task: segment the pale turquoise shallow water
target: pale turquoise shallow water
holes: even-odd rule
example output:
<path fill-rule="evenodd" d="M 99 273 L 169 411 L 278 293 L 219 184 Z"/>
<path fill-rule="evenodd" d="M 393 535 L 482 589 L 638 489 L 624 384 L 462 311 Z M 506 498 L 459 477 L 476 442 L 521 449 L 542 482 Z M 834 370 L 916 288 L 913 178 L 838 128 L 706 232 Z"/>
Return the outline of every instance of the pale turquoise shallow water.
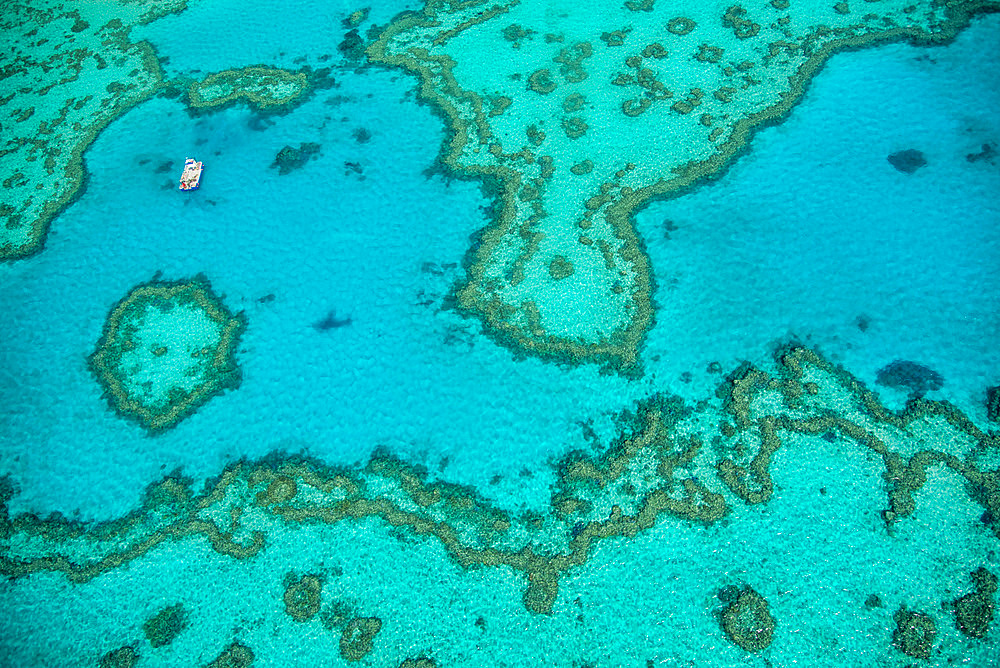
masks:
<path fill-rule="evenodd" d="M 546 503 L 554 458 L 586 444 L 580 422 L 607 418 L 655 391 L 671 391 L 693 402 L 710 395 L 719 379 L 705 370 L 712 361 L 729 370 L 745 358 L 766 366 L 775 343 L 802 339 L 873 387 L 876 371 L 895 359 L 917 360 L 943 374 L 945 386 L 931 397 L 948 399 L 984 426 L 984 390 L 1000 380 L 996 343 L 1000 332 L 1000 170 L 995 162 L 965 160 L 985 142 L 1000 143 L 1000 18 L 984 16 L 947 48 L 892 46 L 835 56 L 785 123 L 759 132 L 749 151 L 719 181 L 672 201 L 653 204 L 636 217 L 656 274 L 657 323 L 643 350 L 647 374 L 637 382 L 515 357 L 483 336 L 477 323 L 440 308 L 473 234 L 489 221 L 478 185 L 426 175 L 445 134 L 439 119 L 413 99 L 414 80 L 393 71 L 338 69 L 336 87 L 256 130 L 251 112 L 239 107 L 192 120 L 178 101 L 155 97 L 112 124 L 87 153 L 88 191 L 55 221 L 44 253 L 1 269 L 0 468 L 19 489 L 9 509 L 92 519 L 116 518 L 137 506 L 145 486 L 176 468 L 198 481 L 216 474 L 229 462 L 281 450 L 348 466 L 364 463 L 378 446 L 518 510 Z M 773 467 L 781 493 L 764 508 L 737 508 L 731 524 L 703 529 L 669 518 L 635 539 L 603 542 L 587 564 L 565 576 L 553 617 L 529 615 L 521 604 L 521 581 L 507 570 L 461 571 L 436 543 L 404 543 L 366 524 L 298 531 L 286 549 L 247 565 L 216 554 L 202 541 L 179 542 L 85 585 L 70 585 L 59 575 L 43 575 L 0 586 L 7 615 L 0 623 L 0 665 L 94 665 L 95 650 L 140 637 L 143 620 L 178 598 L 215 616 L 158 654 L 145 651 L 142 665 L 203 665 L 233 626 L 241 627 L 261 666 L 340 662 L 333 634 L 307 638 L 279 608 L 258 605 L 277 596 L 268 573 L 308 568 L 318 559 L 345 572 L 339 586 L 373 607 L 391 602 L 399 622 L 387 625 L 366 665 L 398 665 L 398 657 L 432 651 L 442 665 L 765 665 L 903 665 L 884 646 L 892 608 L 861 618 L 848 604 L 865 584 L 934 607 L 930 584 L 946 582 L 963 592 L 975 564 L 997 570 L 996 541 L 966 504 L 950 502 L 958 482 L 941 473 L 921 493 L 926 500 L 893 551 L 876 538 L 877 514 L 859 521 L 857 508 L 885 505 L 878 469 L 857 451 L 829 449 L 803 458 L 781 450 Z M 152 437 L 110 412 L 85 364 L 112 304 L 157 272 L 176 280 L 203 271 L 231 309 L 244 310 L 249 323 L 238 356 L 244 376 L 240 389 L 216 398 L 168 433 Z M 284 4 L 202 3 L 143 29 L 174 75 L 262 63 L 291 67 L 300 55 L 315 67 L 341 38 L 340 19 L 354 7 L 319 4 L 291 13 Z M 786 640 L 764 656 L 748 656 L 727 642 L 711 615 L 676 619 L 671 610 L 711 609 L 715 580 L 728 577 L 752 579 L 770 602 Z M 182 198 L 155 166 L 194 152 L 208 164 L 203 190 Z M 283 177 L 268 166 L 282 145 L 320 142 L 322 155 L 302 169 Z M 993 665 L 997 642 L 973 644 L 951 630 L 941 631 L 949 656 L 971 657 L 972 665 Z M 892 169 L 885 156 L 908 147 L 924 151 L 929 165 L 909 176 Z M 351 319 L 351 326 L 319 333 L 311 325 L 332 310 Z M 820 476 L 844 506 L 812 507 Z M 935 541 L 937 526 L 972 526 L 961 540 Z M 377 23 L 413 4 L 375 7 Z M 467 628 L 478 615 L 492 620 L 484 637 Z M 360 145 L 350 133 L 363 126 L 372 140 Z M 235 12 L 255 18 L 252 24 L 224 20 Z M 884 400 L 897 407 L 905 397 L 883 390 Z M 872 321 L 864 333 L 855 324 L 859 315 Z M 587 602 L 578 623 L 574 600 Z"/>

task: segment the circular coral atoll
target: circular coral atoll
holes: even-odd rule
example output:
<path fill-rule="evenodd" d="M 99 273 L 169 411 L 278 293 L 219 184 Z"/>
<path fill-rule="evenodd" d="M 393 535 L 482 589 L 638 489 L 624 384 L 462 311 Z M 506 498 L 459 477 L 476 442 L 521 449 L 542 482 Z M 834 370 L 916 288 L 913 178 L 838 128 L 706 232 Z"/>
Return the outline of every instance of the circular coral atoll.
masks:
<path fill-rule="evenodd" d="M 119 413 L 135 418 L 151 432 L 170 428 L 215 394 L 239 384 L 240 374 L 234 358 L 235 349 L 244 326 L 243 319 L 230 313 L 212 293 L 208 282 L 202 277 L 187 282 L 146 284 L 136 287 L 112 309 L 90 364 L 112 405 Z"/>
<path fill-rule="evenodd" d="M 736 594 L 731 586 L 719 593 L 721 599 L 730 603 L 722 614 L 722 626 L 728 638 L 734 643 L 748 652 L 755 652 L 765 649 L 771 644 L 775 627 L 775 621 L 769 610 L 768 602 L 750 586 L 746 586 Z"/>

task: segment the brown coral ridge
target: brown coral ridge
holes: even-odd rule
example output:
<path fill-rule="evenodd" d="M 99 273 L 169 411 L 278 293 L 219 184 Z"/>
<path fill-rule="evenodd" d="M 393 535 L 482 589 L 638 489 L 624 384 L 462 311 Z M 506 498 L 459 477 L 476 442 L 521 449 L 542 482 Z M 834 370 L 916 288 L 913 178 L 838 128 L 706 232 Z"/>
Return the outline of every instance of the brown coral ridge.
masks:
<path fill-rule="evenodd" d="M 191 489 L 193 483 L 176 472 L 148 487 L 140 507 L 121 518 L 91 525 L 68 519 L 56 512 L 43 519 L 29 512 L 10 518 L 7 504 L 14 490 L 6 479 L 0 487 L 0 537 L 8 537 L 16 533 L 40 537 L 54 545 L 65 545 L 81 542 L 87 544 L 117 544 L 116 550 L 101 550 L 103 557 L 73 559 L 63 553 L 27 559 L 0 553 L 0 574 L 12 577 L 23 577 L 36 572 L 62 572 L 72 583 L 84 583 L 128 563 L 167 541 L 202 535 L 217 552 L 238 559 L 246 559 L 258 553 L 266 545 L 264 532 L 255 530 L 236 539 L 232 530 L 221 529 L 214 522 L 200 518 L 199 513 L 221 500 L 227 489 L 236 479 L 237 471 L 232 466 L 219 477 L 208 482 L 206 493 L 196 496 Z"/>
<path fill-rule="evenodd" d="M 1000 524 L 994 519 L 1000 517 L 1000 470 L 980 470 L 976 462 L 980 454 L 1000 445 L 996 434 L 982 432 L 962 412 L 946 401 L 933 401 L 912 397 L 903 410 L 897 413 L 885 408 L 876 396 L 844 369 L 828 362 L 812 351 L 794 346 L 777 351 L 778 374 L 774 376 L 746 364 L 731 375 L 719 390 L 726 410 L 734 420 L 741 438 L 755 437 L 759 445 L 752 459 L 744 465 L 725 457 L 717 464 L 719 476 L 733 492 L 749 503 L 760 503 L 770 498 L 773 487 L 770 475 L 770 457 L 781 445 L 781 432 L 809 435 L 833 434 L 870 450 L 881 458 L 885 467 L 883 477 L 887 486 L 889 507 L 882 513 L 887 525 L 911 515 L 915 508 L 914 494 L 926 481 L 926 471 L 930 466 L 945 465 L 965 479 L 970 498 L 981 505 L 996 535 L 1000 538 Z M 943 420 L 951 429 L 973 441 L 974 445 L 964 458 L 947 452 L 929 449 L 920 450 L 907 457 L 887 446 L 885 432 L 906 441 L 909 425 L 925 420 Z M 818 386 L 803 379 L 807 371 L 816 371 L 833 378 L 837 388 L 849 394 L 856 406 L 838 414 L 819 404 L 808 410 L 811 404 L 822 401 Z M 775 393 L 789 410 L 770 415 L 757 416 L 751 405 L 765 393 Z M 869 426 L 871 422 L 880 425 L 880 430 Z"/>
<path fill-rule="evenodd" d="M 976 589 L 954 601 L 956 623 L 960 631 L 967 636 L 979 639 L 985 638 L 990 624 L 994 615 L 994 600 L 997 589 L 997 577 L 985 568 L 981 567 L 970 574 Z"/>
<path fill-rule="evenodd" d="M 913 493 L 922 483 L 925 466 L 941 462 L 965 476 L 972 498 L 998 514 L 996 473 L 977 470 L 974 459 L 993 437 L 979 432 L 960 412 L 945 403 L 915 400 L 900 414 L 888 411 L 853 377 L 806 349 L 792 348 L 780 352 L 775 376 L 746 365 L 719 387 L 724 420 L 717 435 L 688 432 L 699 416 L 679 398 L 657 394 L 619 417 L 619 436 L 595 455 L 575 451 L 558 463 L 550 513 L 514 516 L 493 506 L 471 488 L 431 479 L 428 471 L 378 451 L 363 470 L 332 469 L 313 459 L 276 454 L 258 462 L 237 461 L 196 495 L 188 482 L 175 475 L 149 488 L 142 508 L 122 519 L 90 528 L 55 516 L 42 520 L 28 514 L 9 518 L 5 506 L 13 491 L 7 483 L 0 492 L 0 536 L 30 535 L 33 541 L 11 540 L 0 558 L 0 574 L 15 578 L 42 571 L 64 572 L 72 582 L 84 582 L 137 558 L 165 541 L 204 535 L 216 551 L 243 560 L 265 548 L 265 533 L 250 530 L 278 516 L 286 525 L 335 523 L 372 518 L 420 537 L 437 540 L 462 569 L 503 566 L 523 574 L 527 583 L 523 598 L 526 609 L 543 615 L 552 611 L 563 573 L 586 562 L 597 543 L 608 538 L 630 538 L 655 525 L 662 513 L 708 525 L 726 516 L 730 509 L 725 497 L 707 481 L 704 442 L 711 442 L 714 452 L 726 452 L 736 477 L 721 476 L 722 482 L 749 503 L 765 502 L 770 484 L 771 454 L 786 434 L 817 435 L 831 433 L 873 450 L 884 459 L 893 521 L 913 511 Z M 944 452 L 923 451 L 907 459 L 890 449 L 883 439 L 907 441 L 906 425 L 927 418 L 951 430 L 946 440 L 975 439 L 975 445 L 964 459 Z M 333 610 L 336 628 L 355 616 Z M 31 554 L 18 554 L 14 546 L 34 544 Z M 823 403 L 830 394 L 837 397 L 833 404 Z"/>
<path fill-rule="evenodd" d="M 634 421 L 637 430 L 613 445 L 612 450 L 590 463 L 576 456 L 562 467 L 567 475 L 553 504 L 558 503 L 567 545 L 566 552 L 553 554 L 526 543 L 509 545 L 509 530 L 514 521 L 526 521 L 529 529 L 542 520 L 515 519 L 483 502 L 471 489 L 447 483 L 427 481 L 427 471 L 378 452 L 361 475 L 327 468 L 315 461 L 280 457 L 255 464 L 241 462 L 230 467 L 201 497 L 174 481 L 149 496 L 170 496 L 173 512 L 162 513 L 164 523 L 147 535 L 139 535 L 130 548 L 91 562 L 75 563 L 64 555 L 20 560 L 5 556 L 0 561 L 0 573 L 17 576 L 39 571 L 63 571 L 74 581 L 84 581 L 144 554 L 148 549 L 168 539 L 205 533 L 217 551 L 240 559 L 253 555 L 264 546 L 264 535 L 255 531 L 249 541 L 239 519 L 254 509 L 282 517 L 288 523 L 334 523 L 377 516 L 392 526 L 407 527 L 418 535 L 438 538 L 461 567 L 508 566 L 527 575 L 528 585 L 523 598 L 529 611 L 549 613 L 558 593 L 558 579 L 563 572 L 586 561 L 593 545 L 605 538 L 634 535 L 652 526 L 663 512 L 710 524 L 729 511 L 723 498 L 683 472 L 702 445 L 688 439 L 674 444 L 669 430 L 685 413 L 683 405 L 657 398 L 640 406 Z M 626 512 L 616 505 L 608 517 L 591 517 L 587 511 L 604 490 L 624 481 L 630 459 L 642 455 L 657 456 L 662 483 L 641 494 L 632 489 L 632 511 Z M 197 517 L 200 510 L 223 500 L 232 487 L 246 483 L 245 499 L 231 509 L 232 525 L 223 527 Z M 407 505 L 414 504 L 418 510 L 406 510 L 391 495 L 370 497 L 365 494 L 365 475 L 393 482 Z M 140 514 L 119 523 L 114 532 L 141 533 L 153 523 Z M 479 526 L 479 544 L 468 544 L 460 540 L 456 525 L 469 523 Z M 53 532 L 46 523 L 14 519 L 20 530 Z M 85 541 L 91 533 L 78 532 L 72 538 Z M 98 529 L 92 533 L 104 535 L 109 531 Z"/>

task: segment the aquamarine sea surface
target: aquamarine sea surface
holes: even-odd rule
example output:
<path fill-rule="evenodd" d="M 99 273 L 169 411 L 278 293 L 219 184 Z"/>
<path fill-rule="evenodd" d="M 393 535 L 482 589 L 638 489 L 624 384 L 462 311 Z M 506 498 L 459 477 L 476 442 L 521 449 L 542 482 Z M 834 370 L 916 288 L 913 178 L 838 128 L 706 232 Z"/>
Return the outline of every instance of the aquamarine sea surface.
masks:
<path fill-rule="evenodd" d="M 258 64 L 287 68 L 332 66 L 335 83 L 286 115 L 264 116 L 243 105 L 191 116 L 182 100 L 156 95 L 112 122 L 85 153 L 86 191 L 54 220 L 42 253 L 0 266 L 0 472 L 14 488 L 8 514 L 62 515 L 88 524 L 112 520 L 139 508 L 147 486 L 177 471 L 200 487 L 235 461 L 286 452 L 350 470 L 364 466 L 377 450 L 432 471 L 435 479 L 469 486 L 498 507 L 517 513 L 547 509 L 559 457 L 592 447 L 589 428 L 607 443 L 615 433 L 615 416 L 658 391 L 679 395 L 692 405 L 714 394 L 722 376 L 746 361 L 770 370 L 776 347 L 797 341 L 851 372 L 893 410 L 904 407 L 907 392 L 875 384 L 878 371 L 895 360 L 914 360 L 945 379 L 927 398 L 949 401 L 987 431 L 986 390 L 1000 382 L 1000 157 L 968 160 L 986 145 L 1000 147 L 1000 15 L 980 15 L 948 45 L 927 47 L 896 43 L 834 55 L 784 121 L 758 131 L 745 152 L 719 178 L 637 212 L 635 222 L 654 270 L 655 324 L 641 348 L 644 374 L 637 380 L 517 354 L 485 335 L 482 323 L 450 309 L 449 293 L 464 274 L 462 260 L 493 211 L 479 182 L 454 178 L 436 162 L 447 128 L 431 106 L 416 99 L 417 80 L 402 71 L 348 63 L 337 50 L 352 4 L 303 0 L 202 0 L 131 33 L 153 44 L 168 79 Z M 433 656 L 438 666 L 807 666 L 1000 665 L 999 622 L 978 642 L 961 635 L 940 602 L 966 592 L 974 566 L 1000 573 L 1000 545 L 952 475 L 935 471 L 902 538 L 886 546 L 879 512 L 886 504 L 880 466 L 860 450 L 831 444 L 827 452 L 781 449 L 772 466 L 778 493 L 766 505 L 734 507 L 732 518 L 707 527 L 666 516 L 638 536 L 601 542 L 587 562 L 563 575 L 553 615 L 531 614 L 522 605 L 523 574 L 502 568 L 461 569 L 438 544 L 370 521 L 299 527 L 261 559 L 241 561 L 215 553 L 207 542 L 167 543 L 137 561 L 78 585 L 47 571 L 0 584 L 0 666 L 96 666 L 105 651 L 143 640 L 142 624 L 164 606 L 182 599 L 198 620 L 163 650 L 141 646 L 138 666 L 206 666 L 237 633 L 255 652 L 254 666 L 343 665 L 336 634 L 296 625 L 284 612 L 273 573 L 337 567 L 340 587 L 361 607 L 391 612 L 363 666 L 398 666 L 406 657 Z M 132 287 L 155 278 L 180 281 L 200 273 L 247 324 L 237 355 L 243 381 L 164 433 L 154 435 L 112 411 L 87 364 L 110 310 Z M 763 653 L 746 653 L 727 641 L 712 610 L 719 579 L 752 580 L 778 620 L 775 644 Z M 902 598 L 938 617 L 938 651 L 919 661 L 891 649 L 892 615 Z M 287 175 L 270 166 L 282 146 L 319 143 L 319 157 Z M 206 163 L 202 188 L 193 194 L 176 191 L 180 164 L 189 154 Z M 921 150 L 928 163 L 910 175 L 892 167 L 887 156 L 908 149 Z M 380 24 L 420 3 L 378 0 L 368 20 Z M 883 591 L 884 609 L 856 609 L 870 591 Z M 841 502 L 815 506 L 820 484 Z M 953 583 L 953 591 L 921 591 L 930 581 Z M 316 328 L 332 313 L 344 326 Z"/>

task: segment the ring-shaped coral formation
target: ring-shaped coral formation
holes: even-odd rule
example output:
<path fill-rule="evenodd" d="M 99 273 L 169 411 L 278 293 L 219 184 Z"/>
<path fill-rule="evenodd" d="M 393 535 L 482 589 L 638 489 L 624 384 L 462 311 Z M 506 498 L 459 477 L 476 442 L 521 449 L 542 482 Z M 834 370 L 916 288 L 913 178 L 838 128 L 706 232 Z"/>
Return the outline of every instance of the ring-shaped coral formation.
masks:
<path fill-rule="evenodd" d="M 200 82 L 193 83 L 188 90 L 188 105 L 194 109 L 204 109 L 224 106 L 240 100 L 246 101 L 253 108 L 264 111 L 272 111 L 280 107 L 288 108 L 297 103 L 309 93 L 310 89 L 309 77 L 303 72 L 292 72 L 284 69 L 261 66 L 253 66 L 240 69 L 222 71 L 208 76 Z"/>
<path fill-rule="evenodd" d="M 240 373 L 235 361 L 235 353 L 244 325 L 242 316 L 233 316 L 213 294 L 206 279 L 199 277 L 191 281 L 168 283 L 155 282 L 137 286 L 112 309 L 105 324 L 103 334 L 89 363 L 114 409 L 121 414 L 134 418 L 151 431 L 165 430 L 173 426 L 214 395 L 239 385 Z"/>

